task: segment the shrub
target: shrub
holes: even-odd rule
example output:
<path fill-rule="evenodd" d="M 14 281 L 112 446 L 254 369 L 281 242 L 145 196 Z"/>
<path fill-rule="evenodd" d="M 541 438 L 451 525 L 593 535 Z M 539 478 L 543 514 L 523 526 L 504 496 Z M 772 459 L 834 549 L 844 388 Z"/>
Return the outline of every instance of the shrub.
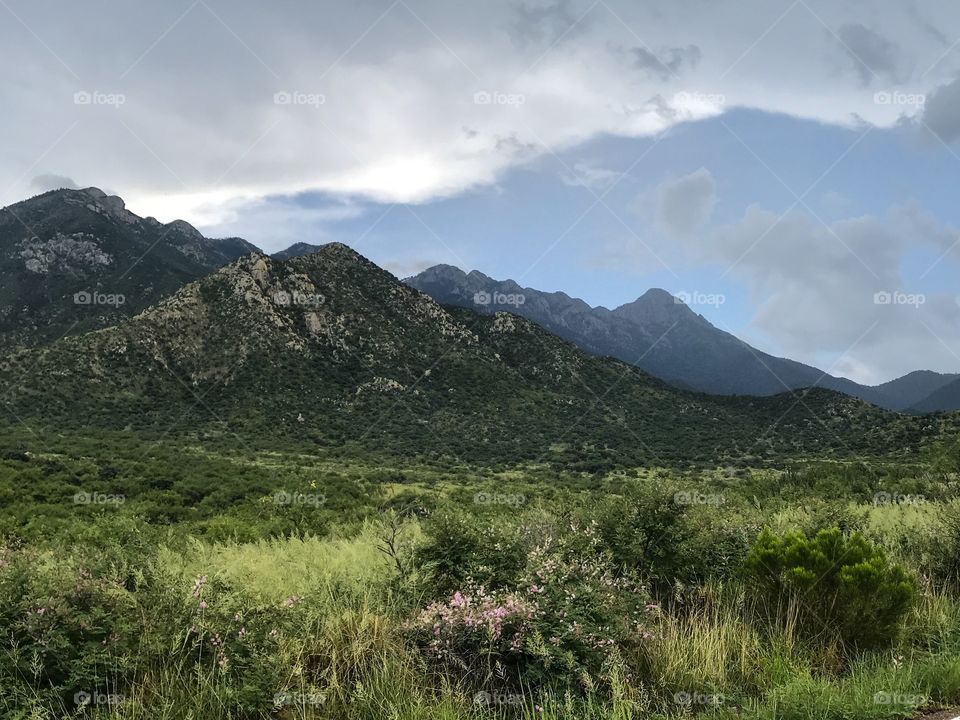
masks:
<path fill-rule="evenodd" d="M 604 668 L 625 649 L 634 649 L 646 636 L 648 614 L 656 611 L 644 587 L 633 573 L 620 571 L 603 544 L 596 525 L 563 524 L 549 517 L 520 526 L 520 535 L 510 540 L 518 546 L 520 568 L 510 583 L 493 588 L 470 581 L 447 598 L 425 608 L 408 627 L 416 643 L 447 672 L 470 678 L 484 691 L 499 676 L 505 684 L 539 686 L 556 683 L 591 692 L 603 684 Z M 426 547 L 438 548 L 435 537 Z"/>
<path fill-rule="evenodd" d="M 415 560 L 424 572 L 426 585 L 425 592 L 433 599 L 447 598 L 470 583 L 493 589 L 508 587 L 516 582 L 523 565 L 524 553 L 519 523 L 495 519 L 478 518 L 464 513 L 446 511 L 431 517 L 424 525 L 424 540 L 417 550 Z"/>
<path fill-rule="evenodd" d="M 932 573 L 938 578 L 953 584 L 960 584 L 960 503 L 955 502 L 944 506 L 940 512 L 940 522 L 933 540 L 930 545 L 930 564 Z"/>
<path fill-rule="evenodd" d="M 847 648 L 864 649 L 888 645 L 894 640 L 898 623 L 911 606 L 916 596 L 916 583 L 901 566 L 889 562 L 882 550 L 857 533 L 846 538 L 838 528 L 821 531 L 811 538 L 795 531 L 780 537 L 767 530 L 760 534 L 745 563 L 747 578 L 758 592 L 762 609 L 776 621 L 784 622 L 784 608 L 792 608 L 797 614 L 800 632 L 815 635 L 826 631 L 837 632 Z"/>

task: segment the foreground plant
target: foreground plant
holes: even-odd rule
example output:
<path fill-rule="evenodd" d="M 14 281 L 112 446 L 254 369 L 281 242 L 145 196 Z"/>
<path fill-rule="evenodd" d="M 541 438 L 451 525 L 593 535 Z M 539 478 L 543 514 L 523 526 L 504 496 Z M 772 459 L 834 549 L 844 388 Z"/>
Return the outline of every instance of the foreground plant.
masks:
<path fill-rule="evenodd" d="M 811 538 L 797 531 L 778 536 L 767 529 L 761 533 L 746 560 L 745 569 L 748 580 L 758 592 L 762 611 L 782 623 L 788 614 L 794 615 L 801 632 L 811 635 L 838 633 L 844 647 L 861 650 L 888 646 L 895 640 L 899 623 L 914 602 L 917 592 L 917 583 L 903 567 L 889 561 L 883 550 L 857 533 L 847 537 L 837 528 L 821 531 Z"/>

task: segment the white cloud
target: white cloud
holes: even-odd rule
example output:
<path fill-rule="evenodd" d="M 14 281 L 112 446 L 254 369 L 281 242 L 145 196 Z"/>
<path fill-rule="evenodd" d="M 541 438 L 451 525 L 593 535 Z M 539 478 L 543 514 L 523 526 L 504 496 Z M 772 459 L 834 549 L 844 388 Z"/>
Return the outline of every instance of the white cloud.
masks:
<path fill-rule="evenodd" d="M 86 5 L 59 0 L 55 5 L 10 1 L 32 33 L 13 21 L 0 24 L 0 42 L 17 61 L 0 67 L 6 102 L 0 129 L 7 140 L 0 169 L 1 203 L 29 195 L 29 176 L 61 172 L 136 199 L 137 210 L 166 221 L 178 216 L 202 225 L 236 200 L 313 190 L 392 202 L 423 202 L 493 183 L 510 168 L 604 135 L 643 136 L 738 105 L 848 126 L 862 119 L 885 127 L 896 123 L 906 108 L 876 103 L 851 50 L 890 85 L 921 94 L 952 78 L 960 60 L 930 34 L 932 26 L 951 38 L 960 33 L 960 6 L 926 0 L 909 6 L 894 0 L 879 0 L 871 5 L 872 25 L 861 26 L 861 9 L 844 3 L 811 2 L 786 8 L 762 0 L 678 1 L 667 4 L 563 0 L 557 2 L 433 3 L 411 0 L 385 8 L 374 3 L 290 2 L 277 7 L 247 0 L 194 5 L 180 20 L 181 8 L 135 0 L 109 13 L 91 13 Z M 124 103 L 74 103 L 77 93 L 124 98 Z M 475 92 L 490 92 L 491 103 L 475 104 Z M 274 104 L 277 92 L 290 93 L 291 103 Z"/>

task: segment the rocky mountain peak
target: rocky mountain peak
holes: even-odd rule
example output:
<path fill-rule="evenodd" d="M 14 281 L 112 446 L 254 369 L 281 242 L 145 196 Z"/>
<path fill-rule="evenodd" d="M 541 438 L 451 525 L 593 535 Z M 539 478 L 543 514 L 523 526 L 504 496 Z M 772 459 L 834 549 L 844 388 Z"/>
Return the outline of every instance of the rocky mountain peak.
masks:
<path fill-rule="evenodd" d="M 633 302 L 622 305 L 612 311 L 615 315 L 639 324 L 670 324 L 696 318 L 696 314 L 684 303 L 681 297 L 676 297 L 663 289 L 652 288 Z"/>
<path fill-rule="evenodd" d="M 190 239 L 198 241 L 203 241 L 205 238 L 198 230 L 189 223 L 181 219 L 177 219 L 169 223 L 165 226 L 167 229 L 181 234 Z"/>
<path fill-rule="evenodd" d="M 77 192 L 86 196 L 93 201 L 87 204 L 87 208 L 115 219 L 130 224 L 136 224 L 142 221 L 140 217 L 127 210 L 124 200 L 120 197 L 115 195 L 109 195 L 97 187 L 89 187 Z"/>
<path fill-rule="evenodd" d="M 419 273 L 416 277 L 426 282 L 445 281 L 455 281 L 461 283 L 467 279 L 467 274 L 459 268 L 446 264 L 437 264 L 426 269 Z M 404 281 L 412 280 L 414 278 L 408 278 Z"/>

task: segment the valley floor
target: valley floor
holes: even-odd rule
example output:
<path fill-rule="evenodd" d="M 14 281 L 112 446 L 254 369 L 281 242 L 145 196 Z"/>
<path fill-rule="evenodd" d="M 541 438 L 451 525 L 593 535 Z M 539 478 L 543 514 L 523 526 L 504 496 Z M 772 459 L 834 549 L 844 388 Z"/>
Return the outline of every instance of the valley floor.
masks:
<path fill-rule="evenodd" d="M 283 453 L 238 456 L 184 444 L 109 442 L 110 453 L 80 438 L 46 438 L 43 446 L 6 441 L 0 460 L 0 495 L 7 508 L 0 559 L 0 622 L 6 646 L 0 658 L 3 718 L 341 718 L 352 720 L 717 718 L 732 720 L 909 718 L 960 707 L 960 514 L 955 471 L 934 458 L 917 467 L 809 462 L 767 469 L 625 470 L 589 475 L 548 467 L 477 469 L 443 464 Z"/>

